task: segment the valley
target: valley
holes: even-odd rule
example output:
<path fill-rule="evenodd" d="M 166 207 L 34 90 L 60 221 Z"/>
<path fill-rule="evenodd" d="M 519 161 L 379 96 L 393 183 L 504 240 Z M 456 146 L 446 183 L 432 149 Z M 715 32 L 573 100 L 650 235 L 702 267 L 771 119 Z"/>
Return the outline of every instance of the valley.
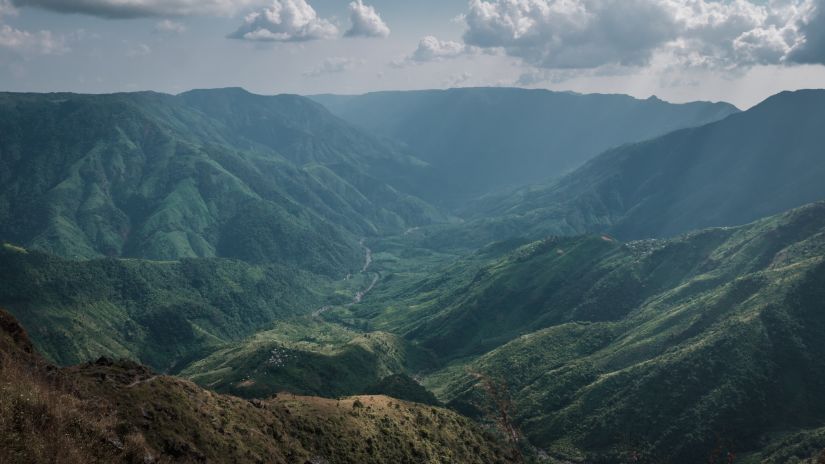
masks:
<path fill-rule="evenodd" d="M 825 0 L 0 0 L 0 464 L 825 464 Z"/>
<path fill-rule="evenodd" d="M 373 289 L 380 279 L 380 274 L 375 274 L 367 287 L 356 292 L 351 302 L 346 305 L 351 306 L 360 303 L 367 294 Z M 365 256 L 364 261 L 364 265 L 359 274 L 366 275 L 372 263 L 372 250 L 365 245 L 364 244 L 364 239 L 361 239 L 360 244 L 364 251 Z M 333 308 L 331 305 L 326 305 L 312 312 L 313 317 L 318 317 Z M 347 274 L 346 280 L 348 281 L 352 279 L 352 274 Z"/>
<path fill-rule="evenodd" d="M 746 111 L 719 103 L 670 104 L 656 99 L 499 89 L 383 93 L 352 97 L 259 96 L 239 89 L 217 89 L 179 94 L 0 94 L 0 204 L 0 303 L 2 368 L 23 380 L 5 381 L 1 411 L 40 411 L 23 425 L 0 421 L 8 449 L 25 457 L 56 451 L 35 432 L 39 420 L 66 439 L 79 460 L 218 462 L 537 462 L 557 463 L 628 462 L 672 463 L 721 462 L 724 455 L 746 463 L 816 462 L 825 446 L 825 351 L 825 182 L 823 91 L 783 92 Z M 556 124 L 552 130 L 504 122 L 518 117 Z M 85 436 L 103 444 L 90 449 L 71 447 Z M 517 140 L 508 159 L 496 142 Z M 18 396 L 29 387 L 40 396 Z M 472 141 L 455 135 L 479 132 Z M 89 418 L 102 410 L 102 423 Z"/>

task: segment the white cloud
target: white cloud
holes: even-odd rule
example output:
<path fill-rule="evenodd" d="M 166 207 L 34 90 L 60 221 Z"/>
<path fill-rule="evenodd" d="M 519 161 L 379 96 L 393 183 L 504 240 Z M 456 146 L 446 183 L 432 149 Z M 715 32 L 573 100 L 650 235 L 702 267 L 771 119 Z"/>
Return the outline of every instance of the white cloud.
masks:
<path fill-rule="evenodd" d="M 717 2 L 705 0 L 669 0 L 675 11 L 675 17 L 679 26 L 679 38 L 661 49 L 664 53 L 670 53 L 676 58 L 676 62 L 685 66 L 694 66 L 729 69 L 733 69 L 763 64 L 781 64 L 787 62 L 787 54 L 801 39 L 797 24 L 799 17 L 812 0 L 789 0 L 764 2 L 759 4 L 746 0 L 732 0 L 728 2 Z"/>
<path fill-rule="evenodd" d="M 69 51 L 64 38 L 54 35 L 51 31 L 45 30 L 35 32 L 31 32 L 14 28 L 8 25 L 0 25 L 0 48 L 7 50 L 20 55 L 31 55 L 35 54 L 44 55 L 49 55 L 62 54 Z"/>
<path fill-rule="evenodd" d="M 439 61 L 458 57 L 464 54 L 468 50 L 465 45 L 458 42 L 446 40 L 441 40 L 432 36 L 426 36 L 420 40 L 419 44 L 416 50 L 410 55 L 409 59 L 416 62 L 420 62 Z"/>
<path fill-rule="evenodd" d="M 797 25 L 804 38 L 790 51 L 788 58 L 793 62 L 807 64 L 825 64 L 825 0 L 821 0 L 813 3 L 805 12 L 802 18 L 798 20 Z"/>
<path fill-rule="evenodd" d="M 272 6 L 250 14 L 246 17 L 243 25 L 229 37 L 240 39 L 255 41 L 292 42 L 332 38 L 338 34 L 338 28 L 328 20 L 319 17 L 314 9 L 304 0 L 275 0 Z"/>
<path fill-rule="evenodd" d="M 163 34 L 183 34 L 186 30 L 186 26 L 181 23 L 167 19 L 159 22 L 155 24 L 154 28 L 155 32 Z"/>
<path fill-rule="evenodd" d="M 674 65 L 729 69 L 765 64 L 781 64 L 793 61 L 792 51 L 801 50 L 800 44 L 805 42 L 805 28 L 811 38 L 824 28 L 816 26 L 819 17 L 811 14 L 815 2 L 821 4 L 824 0 L 771 0 L 758 2 L 747 0 L 471 0 L 468 11 L 462 18 L 467 27 L 464 37 L 465 44 L 487 50 L 495 49 L 522 60 L 533 67 L 545 69 L 589 69 L 603 67 L 645 67 L 655 59 L 667 59 Z"/>
<path fill-rule="evenodd" d="M 476 49 L 459 42 L 447 40 L 441 40 L 433 36 L 426 36 L 421 39 L 415 51 L 408 55 L 400 59 L 391 62 L 390 65 L 396 68 L 402 68 L 407 66 L 432 62 L 438 62 L 458 58 L 465 55 L 475 53 Z"/>
<path fill-rule="evenodd" d="M 652 50 L 673 37 L 675 27 L 673 17 L 655 0 L 499 0 L 492 2 L 472 0 L 468 11 L 464 18 L 468 28 L 464 37 L 466 44 L 486 48 L 503 48 L 507 54 L 521 58 L 533 65 L 551 68 L 586 68 L 614 62 L 630 65 L 643 64 L 648 60 Z"/>
<path fill-rule="evenodd" d="M 360 0 L 349 3 L 350 15 L 352 26 L 345 34 L 346 37 L 372 37 L 385 38 L 390 35 L 390 29 L 381 17 L 377 12 L 373 6 L 366 5 Z"/>
<path fill-rule="evenodd" d="M 78 13 L 110 18 L 127 18 L 169 16 L 211 15 L 227 15 L 232 14 L 245 7 L 261 3 L 261 0 L 11 0 L 15 5 L 21 7 L 36 7 L 63 13 Z"/>
<path fill-rule="evenodd" d="M 317 77 L 325 75 L 341 73 L 355 68 L 364 64 L 364 61 L 356 59 L 344 57 L 335 57 L 326 59 L 317 67 L 310 71 L 303 73 L 303 76 L 308 77 Z"/>

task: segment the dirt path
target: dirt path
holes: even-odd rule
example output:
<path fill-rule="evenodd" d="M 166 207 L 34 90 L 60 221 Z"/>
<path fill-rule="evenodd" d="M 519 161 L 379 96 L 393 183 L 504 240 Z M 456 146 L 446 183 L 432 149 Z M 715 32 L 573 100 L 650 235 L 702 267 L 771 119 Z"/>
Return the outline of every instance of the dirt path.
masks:
<path fill-rule="evenodd" d="M 371 265 L 372 263 L 372 250 L 364 245 L 364 239 L 361 239 L 360 244 L 365 251 L 365 263 L 360 273 L 366 273 Z"/>
<path fill-rule="evenodd" d="M 322 315 L 325 312 L 329 310 L 334 306 L 324 306 L 312 312 L 313 317 L 318 317 Z"/>
<path fill-rule="evenodd" d="M 135 381 L 125 386 L 127 387 L 124 388 L 133 388 L 139 385 L 152 382 L 160 377 L 159 375 L 155 375 L 146 379 L 140 380 Z"/>
<path fill-rule="evenodd" d="M 372 291 L 380 279 L 380 274 L 376 273 L 375 274 L 369 286 L 366 288 L 357 292 L 354 297 L 351 303 L 346 304 L 344 307 L 350 307 L 361 302 L 366 295 L 371 291 Z M 365 245 L 365 239 L 361 239 L 359 243 L 364 250 L 365 256 L 364 265 L 360 273 L 364 274 L 368 273 L 370 267 L 373 261 L 371 249 Z M 335 306 L 328 305 L 317 309 L 312 313 L 313 317 L 320 317 L 325 312 L 333 308 Z"/>
<path fill-rule="evenodd" d="M 353 306 L 355 304 L 360 303 L 363 299 L 375 286 L 381 277 L 377 273 L 373 278 L 373 279 L 370 285 L 365 289 L 356 293 L 352 303 L 348 304 L 347 307 Z"/>

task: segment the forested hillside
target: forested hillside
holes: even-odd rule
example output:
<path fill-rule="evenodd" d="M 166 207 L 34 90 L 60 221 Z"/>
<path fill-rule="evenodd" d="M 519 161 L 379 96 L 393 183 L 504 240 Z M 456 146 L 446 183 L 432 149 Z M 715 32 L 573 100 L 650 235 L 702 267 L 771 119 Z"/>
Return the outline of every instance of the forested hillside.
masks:
<path fill-rule="evenodd" d="M 490 403 L 488 379 L 502 384 L 512 404 L 515 422 L 531 442 L 561 458 L 617 461 L 635 453 L 651 462 L 701 462 L 717 448 L 741 454 L 755 451 L 784 434 L 821 426 L 825 405 L 818 393 L 825 388 L 825 353 L 820 342 L 825 336 L 825 203 L 820 202 L 742 227 L 708 229 L 669 240 L 618 241 L 607 235 L 548 239 L 500 253 L 487 251 L 451 266 L 446 272 L 376 295 L 373 301 L 336 315 L 339 319 L 367 318 L 372 328 L 401 333 L 417 346 L 439 354 L 443 368 L 428 372 L 424 383 L 450 405 L 470 415 L 484 417 Z"/>
<path fill-rule="evenodd" d="M 144 93 L 91 96 L 68 94 L 0 94 L 0 239 L 73 259 L 104 256 L 167 259 L 194 257 L 230 257 L 252 262 L 276 262 L 330 275 L 343 276 L 360 262 L 359 237 L 394 232 L 444 219 L 434 209 L 397 188 L 382 175 L 388 169 L 413 173 L 425 164 L 347 125 L 313 102 L 298 96 L 263 97 L 237 89 L 192 92 L 178 96 Z"/>
<path fill-rule="evenodd" d="M 475 242 L 520 235 L 539 237 L 548 234 L 570 234 L 590 232 L 608 232 L 624 239 L 663 238 L 706 227 L 739 225 L 825 198 L 825 134 L 819 129 L 825 122 L 825 90 L 810 90 L 779 93 L 747 111 L 701 127 L 682 130 L 652 140 L 607 151 L 576 171 L 554 183 L 522 189 L 513 194 L 484 199 L 476 203 L 475 219 L 460 231 L 450 229 L 443 240 L 456 242 L 460 238 Z"/>
<path fill-rule="evenodd" d="M 158 370 L 173 370 L 179 363 L 204 354 L 228 342 L 241 339 L 267 327 L 273 321 L 305 313 L 324 303 L 329 281 L 313 274 L 278 265 L 252 265 L 239 261 L 220 259 L 188 259 L 167 262 L 106 259 L 75 261 L 6 246 L 0 252 L 0 305 L 7 307 L 31 332 L 34 342 L 51 360 L 64 364 L 74 364 L 105 355 L 139 360 Z"/>
<path fill-rule="evenodd" d="M 825 91 L 784 92 L 742 113 L 727 104 L 672 105 L 655 99 L 504 89 L 476 89 L 313 97 L 333 110 L 302 96 L 256 96 L 240 88 L 166 94 L 0 94 L 0 308 L 0 369 L 0 462 L 48 462 L 62 450 L 71 462 L 297 462 L 302 464 L 382 462 L 655 463 L 815 463 L 825 453 L 825 235 Z"/>

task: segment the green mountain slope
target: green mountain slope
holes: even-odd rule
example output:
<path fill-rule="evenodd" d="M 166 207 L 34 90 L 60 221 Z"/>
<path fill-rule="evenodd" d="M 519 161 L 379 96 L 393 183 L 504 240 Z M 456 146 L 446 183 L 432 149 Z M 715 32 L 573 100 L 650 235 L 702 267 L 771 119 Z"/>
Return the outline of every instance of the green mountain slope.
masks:
<path fill-rule="evenodd" d="M 104 259 L 85 261 L 71 261 L 36 252 L 26 253 L 5 247 L 0 253 L 0 304 L 9 309 L 30 332 L 38 348 L 52 360 L 64 365 L 86 361 L 104 355 L 135 359 L 163 371 L 175 370 L 227 343 L 241 340 L 267 327 L 275 320 L 306 313 L 324 303 L 328 282 L 312 274 L 277 265 L 250 265 L 240 261 L 217 259 L 188 259 L 170 262 Z"/>
<path fill-rule="evenodd" d="M 269 330 L 258 333 L 248 339 L 224 348 L 186 367 L 180 374 L 203 386 L 243 397 L 262 398 L 284 391 L 328 397 L 337 397 L 358 394 L 389 394 L 393 389 L 380 390 L 382 380 L 402 372 L 415 372 L 435 365 L 432 357 L 411 345 L 399 336 L 381 332 L 361 333 L 333 324 L 323 323 L 314 318 L 278 322 Z"/>
<path fill-rule="evenodd" d="M 615 460 L 636 453 L 654 462 L 697 462 L 706 460 L 717 446 L 740 453 L 756 451 L 779 432 L 794 433 L 825 424 L 825 403 L 818 393 L 825 388 L 825 353 L 820 342 L 825 336 L 825 205 L 820 202 L 742 227 L 710 229 L 673 239 L 621 243 L 607 236 L 554 238 L 523 246 L 500 257 L 488 250 L 435 276 L 374 296 L 381 299 L 352 309 L 348 317 L 366 317 L 375 328 L 403 332 L 410 341 L 439 355 L 445 367 L 428 375 L 424 383 L 452 405 L 470 414 L 480 414 L 491 400 L 479 375 L 507 382 L 517 422 L 532 443 L 560 457 Z"/>
<path fill-rule="evenodd" d="M 357 268 L 361 252 L 356 241 L 361 236 L 392 232 L 443 219 L 434 209 L 378 178 L 386 169 L 414 172 L 422 163 L 340 121 L 319 105 L 298 96 L 268 97 L 253 95 L 238 89 L 193 92 L 179 96 L 145 93 L 91 96 L 68 94 L 1 94 L 0 104 L 0 239 L 68 257 L 126 256 L 154 259 L 174 259 L 186 257 L 232 257 L 254 262 L 278 262 L 328 274 L 342 275 Z"/>
<path fill-rule="evenodd" d="M 510 443 L 526 436 L 522 452 L 542 462 L 723 462 L 735 453 L 738 462 L 816 462 L 825 443 L 825 201 L 825 151 L 825 91 L 785 92 L 742 114 L 727 105 L 671 105 L 651 100 L 500 89 L 374 94 L 357 97 L 317 97 L 328 105 L 375 118 L 359 122 L 408 146 L 373 137 L 302 96 L 255 96 L 237 88 L 168 95 L 145 93 L 94 96 L 0 94 L 0 301 L 30 332 L 34 344 L 4 311 L 0 319 L 0 462 L 48 461 L 61 447 L 78 462 L 163 460 L 231 462 L 512 462 L 492 437 L 456 413 L 379 396 L 324 399 L 293 394 L 339 397 L 385 394 L 458 411 L 504 431 Z M 457 207 L 468 197 L 562 173 L 602 150 L 626 142 L 553 183 L 480 198 L 452 222 L 416 195 Z M 161 376 L 133 362 L 104 359 L 71 368 L 49 366 L 34 349 L 63 366 L 102 356 L 129 358 L 187 380 Z M 717 121 L 643 142 L 636 140 L 708 121 Z"/>
<path fill-rule="evenodd" d="M 383 396 L 354 397 L 335 400 L 285 395 L 263 401 L 248 401 L 203 390 L 189 382 L 156 374 L 132 362 L 101 359 L 96 362 L 63 369 L 53 367 L 40 358 L 26 337 L 26 332 L 6 313 L 0 310 L 0 461 L 10 464 L 40 462 L 83 463 L 95 462 L 118 463 L 154 462 L 321 463 L 340 464 L 426 462 L 498 463 L 515 462 L 494 437 L 462 416 L 448 410 L 401 401 Z"/>
<path fill-rule="evenodd" d="M 322 95 L 311 97 L 347 121 L 404 143 L 415 155 L 431 164 L 441 182 L 432 185 L 427 200 L 460 207 L 463 201 L 504 188 L 545 181 L 561 175 L 611 147 L 652 138 L 681 128 L 697 126 L 724 118 L 738 111 L 729 104 L 693 103 L 677 106 L 657 99 L 640 100 L 620 95 L 587 95 L 507 88 L 466 88 L 440 91 L 380 92 L 357 96 Z"/>
<path fill-rule="evenodd" d="M 527 234 L 534 236 L 607 231 L 623 239 L 666 237 L 692 230 L 708 227 L 738 225 L 825 198 L 825 134 L 819 129 L 825 121 L 825 90 L 783 92 L 747 111 L 706 126 L 679 131 L 653 140 L 608 151 L 575 172 L 553 184 L 525 189 L 512 195 L 490 199 L 479 204 L 475 220 L 468 225 L 465 238 L 483 242 L 493 237 Z"/>

